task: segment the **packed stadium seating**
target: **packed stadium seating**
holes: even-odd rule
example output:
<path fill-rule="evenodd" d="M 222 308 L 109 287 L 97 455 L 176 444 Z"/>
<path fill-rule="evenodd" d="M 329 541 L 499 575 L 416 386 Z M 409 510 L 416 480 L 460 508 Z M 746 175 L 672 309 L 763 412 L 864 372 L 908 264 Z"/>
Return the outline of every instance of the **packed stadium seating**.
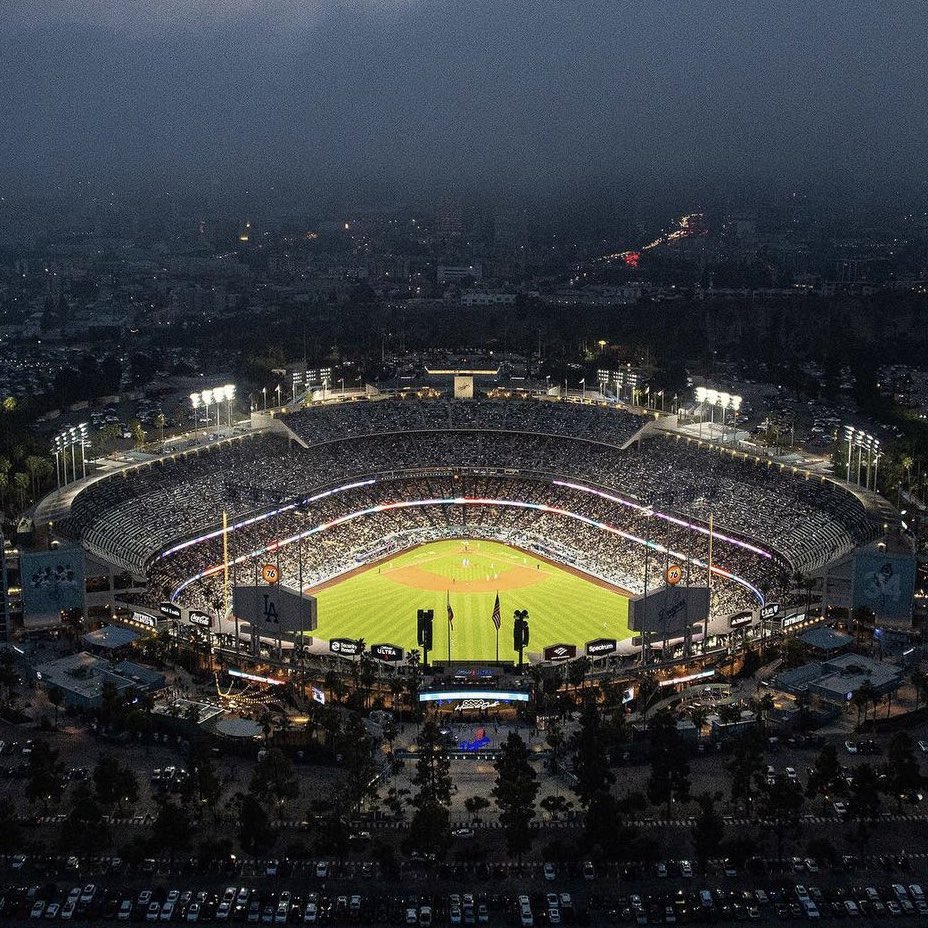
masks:
<path fill-rule="evenodd" d="M 376 493 L 337 497 L 350 513 L 366 506 L 364 499 L 396 502 L 426 491 L 462 496 L 455 479 L 477 481 L 480 475 L 511 478 L 472 493 L 508 493 L 504 498 L 557 506 L 566 488 L 552 485 L 555 479 L 600 488 L 660 514 L 675 514 L 705 527 L 711 514 L 716 531 L 756 542 L 775 557 L 739 565 L 745 577 L 770 589 L 783 585 L 783 574 L 825 563 L 873 536 L 874 527 L 857 497 L 830 481 L 807 477 L 692 442 L 656 434 L 632 442 L 643 420 L 620 410 L 535 400 L 391 400 L 316 407 L 288 415 L 283 421 L 291 436 L 264 432 L 137 468 L 94 483 L 75 498 L 68 520 L 59 528 L 81 541 L 91 553 L 140 576 L 148 570 L 153 557 L 176 541 L 217 525 L 226 511 L 231 520 L 279 508 L 281 504 L 361 478 L 376 479 Z M 605 533 L 579 521 L 526 510 L 465 508 L 471 529 L 550 538 L 563 554 L 597 574 L 602 561 L 603 575 L 632 588 L 643 573 L 643 548 L 615 538 L 606 544 Z M 382 538 L 415 530 L 449 532 L 449 509 L 425 507 L 348 523 L 327 534 L 325 546 L 341 546 L 354 557 L 377 548 Z M 564 507 L 595 521 L 607 521 L 643 538 L 642 518 L 676 550 L 696 550 L 685 528 L 591 494 L 576 492 Z M 745 553 L 731 544 L 718 563 Z M 387 478 L 423 476 L 424 485 Z M 377 494 L 390 485 L 395 498 L 387 500 Z M 601 559 L 595 555 L 599 545 L 607 546 Z M 287 531 L 274 525 L 275 538 Z"/>

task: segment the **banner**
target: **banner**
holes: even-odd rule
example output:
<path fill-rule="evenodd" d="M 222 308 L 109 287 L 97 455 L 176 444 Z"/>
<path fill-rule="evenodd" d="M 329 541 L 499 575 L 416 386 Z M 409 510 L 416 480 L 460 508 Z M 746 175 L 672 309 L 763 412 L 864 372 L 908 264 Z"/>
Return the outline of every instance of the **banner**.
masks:
<path fill-rule="evenodd" d="M 853 593 L 853 608 L 870 608 L 878 619 L 907 619 L 911 617 L 913 606 L 916 566 L 914 557 L 909 555 L 891 555 L 868 551 L 859 553 L 855 559 L 855 567 Z"/>

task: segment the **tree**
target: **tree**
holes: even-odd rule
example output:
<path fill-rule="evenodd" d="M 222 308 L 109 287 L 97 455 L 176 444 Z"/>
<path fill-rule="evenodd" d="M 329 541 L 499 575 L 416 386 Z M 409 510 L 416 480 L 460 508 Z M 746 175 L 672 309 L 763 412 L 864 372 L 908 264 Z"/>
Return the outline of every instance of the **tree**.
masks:
<path fill-rule="evenodd" d="M 844 782 L 836 746 L 829 742 L 821 749 L 808 779 L 806 795 L 810 799 L 818 795 L 822 795 L 827 803 L 828 796 L 844 790 Z"/>
<path fill-rule="evenodd" d="M 798 836 L 800 829 L 800 815 L 804 802 L 803 792 L 797 781 L 784 777 L 777 777 L 771 782 L 765 783 L 760 793 L 760 816 L 775 838 L 778 861 L 783 859 L 784 846 L 788 838 Z"/>
<path fill-rule="evenodd" d="M 275 838 L 275 833 L 272 827 L 270 818 L 265 808 L 256 795 L 250 792 L 245 794 L 240 793 L 236 798 L 238 813 L 239 839 L 243 848 L 246 852 L 254 854 L 267 849 L 273 845 Z"/>
<path fill-rule="evenodd" d="M 450 822 L 448 809 L 451 799 L 450 761 L 436 721 L 430 719 L 423 725 L 417 740 L 418 757 L 414 782 L 418 790 L 412 801 L 415 811 L 410 827 L 408 843 L 411 848 L 430 853 L 443 854 L 450 837 Z"/>
<path fill-rule="evenodd" d="M 467 797 L 464 804 L 465 809 L 471 817 L 472 822 L 480 819 L 480 813 L 490 807 L 491 803 L 486 797 L 479 795 Z"/>
<path fill-rule="evenodd" d="M 691 839 L 695 856 L 699 864 L 700 869 L 705 872 L 709 860 L 716 857 L 724 839 L 725 828 L 723 819 L 716 808 L 716 796 L 704 791 L 697 799 L 699 811 L 691 832 Z"/>
<path fill-rule="evenodd" d="M 417 739 L 418 757 L 415 776 L 413 781 L 419 790 L 413 801 L 417 808 L 436 803 L 444 807 L 450 806 L 451 797 L 451 783 L 449 758 L 437 723 L 433 720 L 429 720 L 423 726 Z"/>
<path fill-rule="evenodd" d="M 579 730 L 575 734 L 572 740 L 574 751 L 574 771 L 577 781 L 573 787 L 583 807 L 588 808 L 594 796 L 603 792 L 607 792 L 614 780 L 606 754 L 598 707 L 589 699 L 584 705 L 581 714 Z"/>
<path fill-rule="evenodd" d="M 638 686 L 637 701 L 636 705 L 644 723 L 646 724 L 650 703 L 655 695 L 659 692 L 660 688 L 654 677 L 650 674 L 645 674 L 639 677 Z"/>
<path fill-rule="evenodd" d="M 47 812 L 50 802 L 59 800 L 63 786 L 64 766 L 58 759 L 58 752 L 52 749 L 44 740 L 35 741 L 29 760 L 26 788 L 26 798 L 32 804 L 41 803 L 44 811 Z"/>
<path fill-rule="evenodd" d="M 158 812 L 152 826 L 152 846 L 159 851 L 167 851 L 172 861 L 177 853 L 189 849 L 192 838 L 192 824 L 186 812 L 169 799 L 160 799 L 158 805 Z"/>
<path fill-rule="evenodd" d="M 861 725 L 861 712 L 863 712 L 863 718 L 864 726 L 866 725 L 867 713 L 870 707 L 875 705 L 875 701 L 877 697 L 877 692 L 873 686 L 869 681 L 865 681 L 854 693 L 851 700 L 858 712 L 857 728 L 860 729 Z"/>
<path fill-rule="evenodd" d="M 137 449 L 142 448 L 144 446 L 146 439 L 146 433 L 141 423 L 137 420 L 133 420 L 130 424 L 130 431 L 132 435 L 134 446 Z"/>
<path fill-rule="evenodd" d="M 354 813 L 358 813 L 364 800 L 377 793 L 373 785 L 377 772 L 377 768 L 372 756 L 371 740 L 362 719 L 355 714 L 351 714 L 339 739 L 339 752 L 346 775 L 344 802 Z"/>
<path fill-rule="evenodd" d="M 133 806 L 138 800 L 139 792 L 137 777 L 132 769 L 119 763 L 116 759 L 105 755 L 101 755 L 93 771 L 93 779 L 96 800 L 103 807 L 119 807 L 126 803 Z"/>
<path fill-rule="evenodd" d="M 515 732 L 511 732 L 503 745 L 495 766 L 497 775 L 492 794 L 500 814 L 500 823 L 505 835 L 509 853 L 517 856 L 520 865 L 524 854 L 531 848 L 534 832 L 532 825 L 535 814 L 535 802 L 539 786 L 536 773 L 529 761 L 529 753 L 524 741 Z"/>
<path fill-rule="evenodd" d="M 923 780 L 911 737 L 905 732 L 897 732 L 888 744 L 886 764 L 884 769 L 885 779 L 885 791 L 897 799 L 897 811 L 901 813 L 904 799 L 922 785 Z"/>
<path fill-rule="evenodd" d="M 650 762 L 651 770 L 647 783 L 648 798 L 655 804 L 666 803 L 666 817 L 670 817 L 671 806 L 674 801 L 687 802 L 690 794 L 690 770 L 685 743 L 677 728 L 675 716 L 667 709 L 657 712 L 649 727 L 650 739 Z"/>
<path fill-rule="evenodd" d="M 873 767 L 868 763 L 863 763 L 855 767 L 853 781 L 849 793 L 847 819 L 855 824 L 854 838 L 857 842 L 862 853 L 868 845 L 871 825 L 879 814 L 881 802 L 878 777 Z"/>
<path fill-rule="evenodd" d="M 103 811 L 88 782 L 78 782 L 73 796 L 71 809 L 63 823 L 59 840 L 63 850 L 81 853 L 97 852 L 108 845 L 110 838 L 109 828 L 103 817 Z"/>
<path fill-rule="evenodd" d="M 561 815 L 566 815 L 572 807 L 572 803 L 564 795 L 557 793 L 546 796 L 540 801 L 539 805 L 550 817 L 552 821 L 559 819 Z"/>
<path fill-rule="evenodd" d="M 280 815 L 286 801 L 297 798 L 299 794 L 299 783 L 294 772 L 292 762 L 279 748 L 270 748 L 254 768 L 249 788 L 250 792 L 258 796 L 268 796 L 273 797 Z"/>

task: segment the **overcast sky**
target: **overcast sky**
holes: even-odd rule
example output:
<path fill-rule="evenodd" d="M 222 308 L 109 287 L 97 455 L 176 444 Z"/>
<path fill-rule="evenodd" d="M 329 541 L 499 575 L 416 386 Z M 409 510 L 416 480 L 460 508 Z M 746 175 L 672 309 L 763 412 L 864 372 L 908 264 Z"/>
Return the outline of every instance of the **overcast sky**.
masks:
<path fill-rule="evenodd" d="M 770 179 L 801 185 L 833 174 L 849 185 L 915 182 L 926 174 L 928 3 L 902 0 L 764 0 L 633 0 L 453 0 L 19 0 L 0 4 L 0 120 L 0 172 L 35 185 L 79 177 L 120 183 L 165 178 L 187 183 L 288 179 L 407 193 L 418 188 L 565 190 L 587 185 L 702 180 L 723 185 Z"/>

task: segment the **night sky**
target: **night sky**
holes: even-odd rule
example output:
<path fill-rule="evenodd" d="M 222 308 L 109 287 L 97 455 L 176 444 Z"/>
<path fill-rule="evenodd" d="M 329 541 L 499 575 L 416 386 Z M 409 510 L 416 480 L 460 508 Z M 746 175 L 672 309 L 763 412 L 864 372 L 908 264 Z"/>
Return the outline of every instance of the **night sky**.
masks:
<path fill-rule="evenodd" d="M 78 179 L 118 183 L 170 178 L 179 183 L 290 179 L 313 184 L 348 184 L 397 193 L 446 186 L 479 190 L 559 191 L 625 183 L 802 184 L 821 181 L 876 188 L 916 182 L 926 173 L 928 6 L 923 2 L 709 0 L 705 2 L 529 0 L 345 0 L 19 0 L 0 9 L 0 62 L 4 91 L 0 99 L 0 179 L 33 186 Z"/>

